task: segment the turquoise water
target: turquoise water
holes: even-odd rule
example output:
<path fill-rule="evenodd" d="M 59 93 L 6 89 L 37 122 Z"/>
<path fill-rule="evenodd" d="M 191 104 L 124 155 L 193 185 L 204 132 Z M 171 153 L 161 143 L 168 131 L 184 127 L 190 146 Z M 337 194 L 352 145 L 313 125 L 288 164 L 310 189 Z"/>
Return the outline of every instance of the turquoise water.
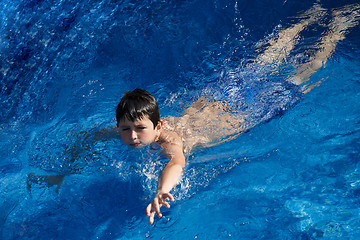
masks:
<path fill-rule="evenodd" d="M 357 239 L 360 234 L 359 201 L 360 186 L 359 161 L 360 144 L 359 127 L 360 111 L 359 24 L 346 30 L 345 39 L 339 42 L 324 66 L 311 75 L 311 82 L 322 82 L 318 87 L 267 119 L 253 118 L 254 124 L 250 130 L 230 141 L 210 148 L 197 149 L 188 156 L 188 164 L 181 182 L 174 190 L 175 201 L 170 210 L 164 210 L 164 217 L 150 226 L 145 215 L 145 208 L 155 191 L 159 174 L 166 160 L 155 152 L 145 149 L 138 152 L 126 149 L 118 139 L 94 141 L 90 133 L 115 123 L 115 107 L 124 91 L 138 87 L 145 88 L 159 100 L 161 116 L 179 115 L 186 106 L 206 89 L 218 90 L 233 83 L 228 77 L 241 75 L 245 86 L 251 86 L 254 81 L 275 83 L 288 77 L 295 65 L 307 61 L 308 57 L 305 53 L 315 51 L 322 36 L 330 32 L 328 28 L 333 12 L 349 5 L 359 12 L 356 1 L 319 1 L 327 13 L 322 19 L 305 29 L 294 49 L 283 64 L 275 70 L 264 67 L 255 72 L 250 67 L 265 48 L 261 46 L 283 29 L 289 28 L 299 22 L 301 14 L 313 6 L 315 1 L 87 1 L 58 1 L 56 5 L 48 1 L 4 1 L 0 2 L 1 20 L 0 71 L 1 75 L 0 166 L 0 233 L 1 239 L 232 239 Z M 29 181 L 31 172 L 37 175 L 65 175 L 63 184 L 59 187 Z M 259 92 L 262 88 L 255 84 L 249 93 Z M 274 110 L 274 105 L 268 104 L 268 111 Z"/>

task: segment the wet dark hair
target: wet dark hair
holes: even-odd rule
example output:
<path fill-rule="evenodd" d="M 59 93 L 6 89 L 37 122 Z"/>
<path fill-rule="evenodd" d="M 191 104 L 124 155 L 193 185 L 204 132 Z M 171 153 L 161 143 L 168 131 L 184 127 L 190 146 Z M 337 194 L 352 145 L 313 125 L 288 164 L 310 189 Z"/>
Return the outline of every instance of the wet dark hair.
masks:
<path fill-rule="evenodd" d="M 144 117 L 148 117 L 152 122 L 155 128 L 160 120 L 160 117 L 158 105 L 154 97 L 148 92 L 144 90 L 140 89 L 136 89 L 132 91 L 125 92 L 117 107 L 116 111 L 116 115 L 117 125 L 118 127 L 120 121 L 126 119 L 133 122 L 139 119 L 143 119 Z"/>

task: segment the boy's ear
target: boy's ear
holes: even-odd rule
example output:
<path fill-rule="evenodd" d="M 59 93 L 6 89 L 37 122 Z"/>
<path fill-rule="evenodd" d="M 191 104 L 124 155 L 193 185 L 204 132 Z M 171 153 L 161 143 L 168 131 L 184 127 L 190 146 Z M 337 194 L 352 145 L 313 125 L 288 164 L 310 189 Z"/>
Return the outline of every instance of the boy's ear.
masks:
<path fill-rule="evenodd" d="M 154 128 L 159 131 L 160 130 L 162 129 L 163 125 L 163 121 L 159 121 L 156 127 Z"/>

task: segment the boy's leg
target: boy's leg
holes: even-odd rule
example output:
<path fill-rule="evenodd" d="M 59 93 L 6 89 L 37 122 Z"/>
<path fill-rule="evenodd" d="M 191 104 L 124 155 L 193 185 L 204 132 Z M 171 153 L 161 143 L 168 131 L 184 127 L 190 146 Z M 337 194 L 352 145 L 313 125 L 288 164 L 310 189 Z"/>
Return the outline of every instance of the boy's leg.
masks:
<path fill-rule="evenodd" d="M 316 3 L 308 10 L 296 18 L 301 19 L 300 22 L 280 31 L 277 35 L 277 38 L 271 38 L 268 42 L 264 43 L 268 45 L 262 54 L 257 57 L 256 62 L 262 65 L 270 65 L 276 67 L 283 63 L 286 59 L 289 54 L 293 49 L 299 40 L 299 34 L 308 26 L 312 24 L 320 21 L 326 13 L 326 10 L 321 7 L 320 4 Z"/>
<path fill-rule="evenodd" d="M 320 42 L 317 47 L 318 51 L 310 57 L 309 61 L 300 65 L 299 67 L 290 74 L 289 81 L 297 85 L 300 85 L 305 83 L 309 80 L 311 75 L 313 74 L 326 63 L 327 60 L 331 55 L 333 53 L 338 42 L 345 39 L 345 35 L 348 31 L 347 30 L 359 24 L 360 16 L 360 4 L 352 4 L 344 7 L 338 10 L 335 10 L 332 12 L 333 18 L 328 26 L 327 34 L 322 37 Z M 302 87 L 303 92 L 306 93 L 319 84 L 319 82 L 315 83 L 307 84 Z"/>

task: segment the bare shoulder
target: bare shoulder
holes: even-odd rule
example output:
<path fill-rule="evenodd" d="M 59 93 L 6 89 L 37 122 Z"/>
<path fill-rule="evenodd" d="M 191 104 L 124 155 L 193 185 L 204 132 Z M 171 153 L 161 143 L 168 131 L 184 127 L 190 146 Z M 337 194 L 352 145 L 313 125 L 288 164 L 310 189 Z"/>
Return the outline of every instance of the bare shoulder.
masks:
<path fill-rule="evenodd" d="M 161 147 L 162 148 L 162 152 L 166 157 L 170 159 L 169 163 L 167 164 L 178 164 L 183 167 L 185 166 L 185 162 L 186 162 L 184 154 L 184 150 L 182 138 L 175 132 L 166 130 L 163 130 L 159 138 L 158 143 Z"/>
<path fill-rule="evenodd" d="M 163 130 L 159 138 L 159 144 L 162 145 L 173 145 L 181 147 L 183 147 L 183 143 L 182 139 L 176 132 L 167 130 Z"/>

